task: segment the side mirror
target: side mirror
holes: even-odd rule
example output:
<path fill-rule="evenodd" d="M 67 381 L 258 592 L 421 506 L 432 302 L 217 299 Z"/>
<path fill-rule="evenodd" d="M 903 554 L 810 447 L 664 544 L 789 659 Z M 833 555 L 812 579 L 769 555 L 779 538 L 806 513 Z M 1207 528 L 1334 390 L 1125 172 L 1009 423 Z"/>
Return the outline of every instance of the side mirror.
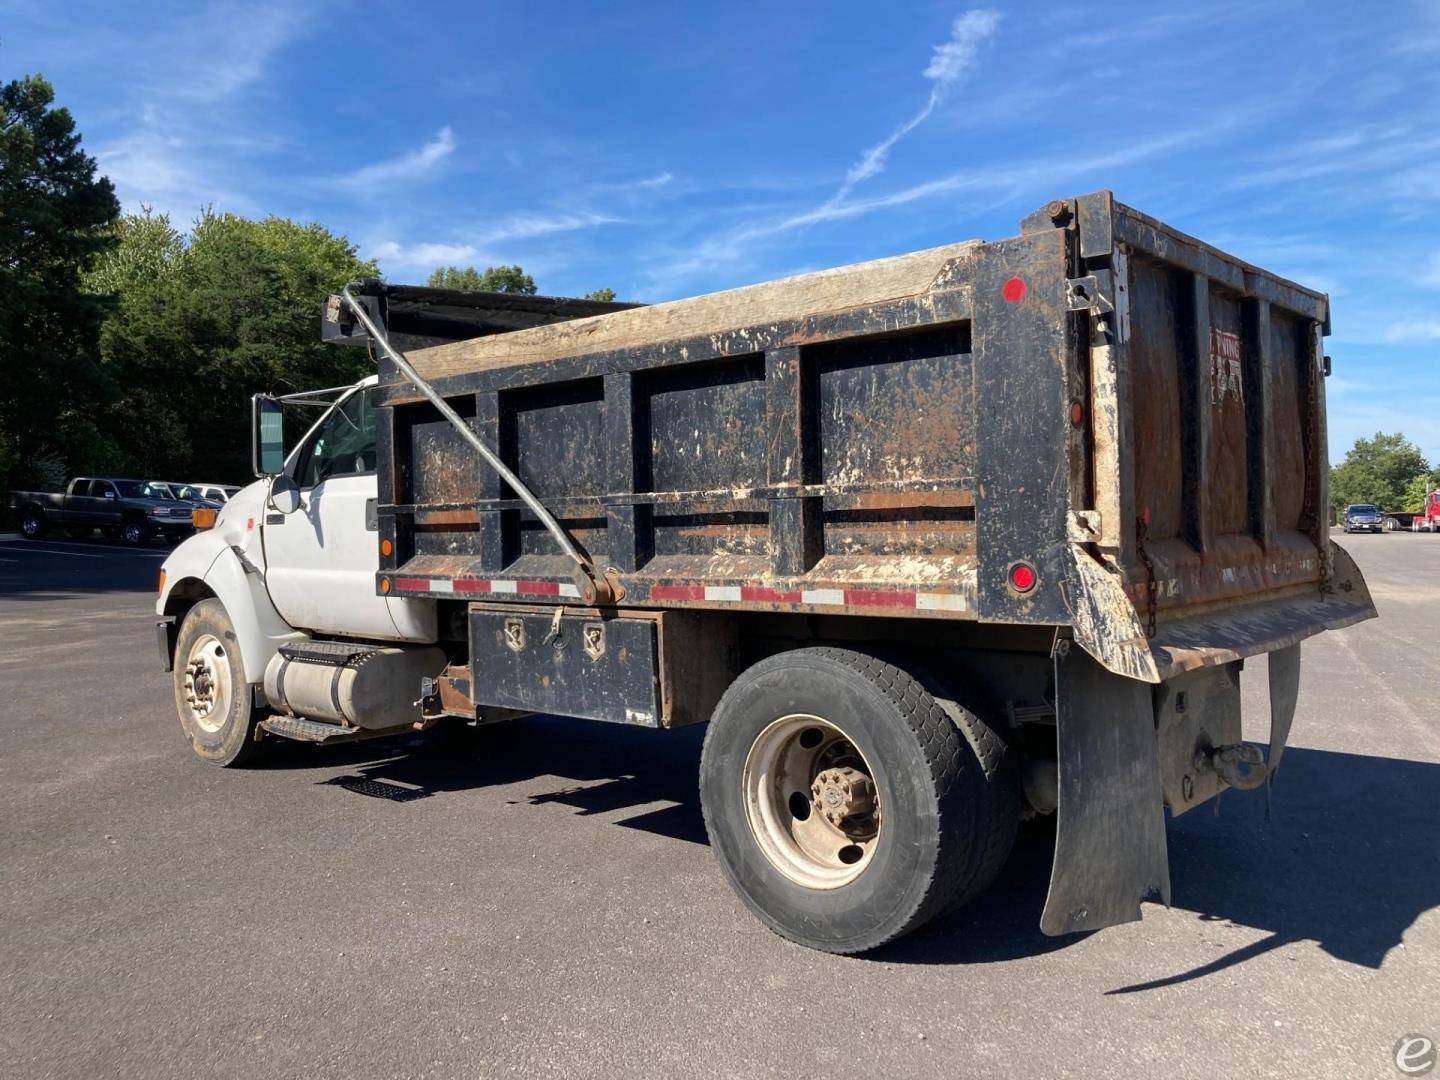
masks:
<path fill-rule="evenodd" d="M 287 516 L 301 507 L 301 489 L 290 476 L 282 472 L 271 477 L 267 498 L 267 506 Z"/>
<path fill-rule="evenodd" d="M 252 464 L 255 475 L 259 477 L 278 476 L 284 472 L 284 444 L 282 407 L 278 400 L 268 395 L 258 394 L 252 397 Z"/>
<path fill-rule="evenodd" d="M 105 490 L 102 497 L 109 500 L 113 500 L 117 498 L 116 493 L 112 490 Z"/>

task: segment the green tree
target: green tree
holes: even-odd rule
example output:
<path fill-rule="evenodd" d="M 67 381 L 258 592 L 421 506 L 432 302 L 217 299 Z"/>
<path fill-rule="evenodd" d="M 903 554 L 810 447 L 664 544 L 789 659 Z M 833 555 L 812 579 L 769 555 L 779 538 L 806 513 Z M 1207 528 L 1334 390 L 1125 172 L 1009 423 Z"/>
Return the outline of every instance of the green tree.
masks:
<path fill-rule="evenodd" d="M 1440 475 L 1435 472 L 1426 472 L 1414 476 L 1406 485 L 1402 494 L 1400 509 L 1411 512 L 1423 510 L 1426 496 L 1440 485 Z"/>
<path fill-rule="evenodd" d="M 605 302 L 614 302 L 616 298 L 616 294 L 613 289 L 606 287 L 597 289 L 589 293 L 585 294 L 584 299 Z"/>
<path fill-rule="evenodd" d="M 1351 503 L 1373 503 L 1384 509 L 1397 509 L 1404 500 L 1408 486 L 1417 475 L 1429 473 L 1429 466 L 1419 449 L 1402 434 L 1377 433 L 1374 437 L 1358 439 L 1341 464 L 1332 468 L 1330 489 L 1332 507 L 1338 509 Z"/>
<path fill-rule="evenodd" d="M 482 291 L 530 295 L 536 294 L 537 288 L 533 278 L 517 265 L 488 266 L 483 272 L 478 272 L 473 266 L 464 268 L 449 266 L 438 268 L 428 276 L 427 285 L 434 288 L 442 288 L 466 291 Z"/>
<path fill-rule="evenodd" d="M 186 237 L 166 217 L 146 212 L 125 216 L 115 228 L 118 242 L 89 275 L 92 285 L 115 293 L 115 310 L 103 327 L 100 354 L 122 392 L 114 417 L 115 436 L 126 448 L 126 469 L 145 476 L 235 482 L 249 475 L 249 396 L 258 391 L 286 392 L 348 383 L 371 371 L 367 356 L 357 349 L 323 345 L 319 335 L 319 313 L 326 296 L 354 278 L 377 276 L 375 265 L 360 260 L 349 241 L 319 226 L 272 217 L 257 221 L 230 214 L 203 213 Z"/>
<path fill-rule="evenodd" d="M 24 477 L 27 462 L 58 454 L 73 469 L 102 468 L 117 449 L 101 434 L 96 416 L 115 391 L 96 357 L 96 342 L 107 305 L 82 287 L 82 276 L 114 241 L 110 226 L 120 211 L 111 183 L 96 174 L 95 160 L 83 152 L 70 111 L 54 105 L 54 90 L 44 78 L 34 74 L 0 85 L 0 299 L 0 354 L 7 368 L 0 379 L 0 486 Z"/>

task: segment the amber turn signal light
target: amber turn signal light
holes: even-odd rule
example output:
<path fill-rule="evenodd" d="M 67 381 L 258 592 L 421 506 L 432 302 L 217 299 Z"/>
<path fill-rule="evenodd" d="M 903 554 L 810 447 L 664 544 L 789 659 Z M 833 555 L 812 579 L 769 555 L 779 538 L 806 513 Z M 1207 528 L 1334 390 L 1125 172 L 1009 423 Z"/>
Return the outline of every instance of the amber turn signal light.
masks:
<path fill-rule="evenodd" d="M 166 580 L 166 572 L 163 568 L 158 572 L 157 594 L 163 594 Z"/>
<path fill-rule="evenodd" d="M 387 557 L 391 555 L 393 551 L 393 545 L 391 540 L 387 538 L 381 540 L 379 546 L 380 555 Z"/>
<path fill-rule="evenodd" d="M 194 508 L 191 515 L 192 526 L 198 530 L 210 529 L 215 525 L 217 518 L 217 511 L 212 508 Z"/>
<path fill-rule="evenodd" d="M 382 594 L 388 594 L 391 588 L 391 581 L 387 578 L 381 578 L 379 582 L 379 589 Z"/>

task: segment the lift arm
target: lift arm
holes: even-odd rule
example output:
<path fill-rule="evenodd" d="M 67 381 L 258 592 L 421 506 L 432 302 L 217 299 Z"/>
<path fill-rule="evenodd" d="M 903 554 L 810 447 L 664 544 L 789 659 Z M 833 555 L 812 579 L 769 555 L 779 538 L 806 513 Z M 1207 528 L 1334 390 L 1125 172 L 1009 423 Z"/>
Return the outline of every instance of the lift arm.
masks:
<path fill-rule="evenodd" d="M 623 595 L 616 582 L 597 569 L 550 512 L 523 482 L 425 379 L 418 374 L 403 354 L 391 345 L 386 334 L 354 296 L 347 284 L 340 294 L 370 336 L 396 367 L 501 477 L 541 522 L 564 554 L 576 564 L 575 581 L 584 603 L 588 605 L 608 605 L 616 603 Z"/>

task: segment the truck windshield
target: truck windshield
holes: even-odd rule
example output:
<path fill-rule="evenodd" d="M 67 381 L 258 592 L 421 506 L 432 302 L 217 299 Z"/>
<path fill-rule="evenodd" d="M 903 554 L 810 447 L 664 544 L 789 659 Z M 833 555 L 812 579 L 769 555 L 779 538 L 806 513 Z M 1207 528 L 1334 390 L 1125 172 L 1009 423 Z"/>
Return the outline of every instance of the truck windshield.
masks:
<path fill-rule="evenodd" d="M 1379 512 L 1374 505 L 1368 504 L 1359 504 L 1351 507 L 1351 512 L 1358 514 L 1374 514 Z"/>

